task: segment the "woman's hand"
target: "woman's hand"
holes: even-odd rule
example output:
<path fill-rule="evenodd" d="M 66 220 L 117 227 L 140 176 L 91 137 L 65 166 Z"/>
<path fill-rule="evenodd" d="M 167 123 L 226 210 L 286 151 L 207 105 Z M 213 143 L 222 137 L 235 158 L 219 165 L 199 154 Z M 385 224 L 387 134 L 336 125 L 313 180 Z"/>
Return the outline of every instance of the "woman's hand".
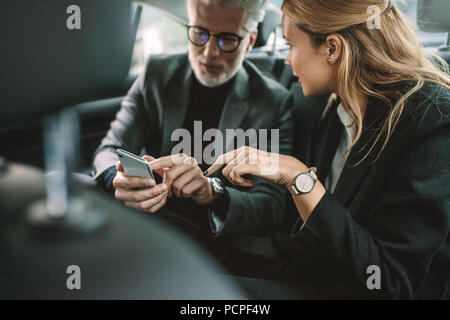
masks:
<path fill-rule="evenodd" d="M 223 176 L 227 178 L 233 184 L 245 187 L 249 187 L 253 185 L 252 181 L 244 178 L 241 176 L 248 175 L 258 176 L 278 184 L 288 187 L 299 173 L 309 170 L 303 163 L 294 157 L 267 152 L 245 146 L 222 155 L 218 157 L 212 166 L 207 170 L 206 175 L 209 176 L 225 165 L 227 166 L 222 170 Z"/>
<path fill-rule="evenodd" d="M 228 153 L 221 155 L 210 168 L 206 172 L 207 176 L 211 175 L 224 165 L 227 164 L 222 173 L 231 183 L 241 186 L 248 187 L 253 185 L 251 181 L 242 177 L 244 175 L 249 174 L 254 176 L 258 176 L 273 182 L 288 187 L 291 185 L 298 174 L 309 170 L 307 166 L 294 157 L 261 151 L 250 147 L 242 147 Z M 308 220 L 312 212 L 324 195 L 326 190 L 318 180 L 312 192 L 293 197 L 293 199 L 298 211 L 304 222 Z"/>

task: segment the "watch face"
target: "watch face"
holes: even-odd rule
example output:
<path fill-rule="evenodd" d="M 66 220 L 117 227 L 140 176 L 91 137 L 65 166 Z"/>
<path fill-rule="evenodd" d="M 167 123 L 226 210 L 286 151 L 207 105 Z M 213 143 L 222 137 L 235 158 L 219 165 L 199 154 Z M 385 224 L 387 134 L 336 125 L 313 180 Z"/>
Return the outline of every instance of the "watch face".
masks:
<path fill-rule="evenodd" d="M 224 189 L 221 180 L 217 178 L 212 178 L 211 183 L 213 189 L 215 193 L 223 193 Z"/>
<path fill-rule="evenodd" d="M 315 183 L 314 179 L 308 174 L 304 173 L 306 174 L 302 174 L 297 177 L 295 184 L 296 187 L 300 192 L 305 193 L 311 192 L 314 187 Z"/>

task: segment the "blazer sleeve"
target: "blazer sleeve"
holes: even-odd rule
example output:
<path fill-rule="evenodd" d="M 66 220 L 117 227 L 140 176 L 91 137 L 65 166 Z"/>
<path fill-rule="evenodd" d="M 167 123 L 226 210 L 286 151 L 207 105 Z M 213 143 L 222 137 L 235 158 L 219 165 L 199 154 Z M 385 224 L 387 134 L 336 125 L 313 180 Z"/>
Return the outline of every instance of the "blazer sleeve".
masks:
<path fill-rule="evenodd" d="M 150 135 L 151 121 L 150 114 L 145 107 L 144 85 L 147 72 L 143 72 L 137 79 L 132 86 L 127 95 L 122 102 L 121 108 L 117 114 L 115 120 L 111 123 L 111 127 L 95 152 L 93 157 L 94 159 L 93 163 L 94 179 L 99 181 L 102 174 L 106 172 L 109 168 L 114 167 L 119 159 L 115 152 L 116 149 L 121 148 L 134 153 L 139 153 Z"/>
<path fill-rule="evenodd" d="M 320 254 L 330 256 L 358 284 L 365 288 L 368 277 L 367 268 L 373 264 L 381 269 L 381 290 L 368 290 L 370 294 L 384 298 L 412 298 L 416 289 L 421 285 L 428 273 L 430 265 L 438 251 L 447 246 L 446 262 L 442 265 L 444 273 L 450 271 L 450 260 L 448 248 L 448 238 L 450 227 L 450 173 L 449 169 L 450 155 L 447 151 L 450 135 L 450 125 L 446 122 L 414 140 L 408 147 L 403 148 L 384 176 L 379 198 L 368 214 L 367 222 L 363 226 L 354 220 L 350 211 L 336 200 L 330 193 L 326 193 L 317 206 L 304 226 L 300 229 L 302 222 L 300 218 L 292 230 L 292 235 L 297 241 Z"/>
<path fill-rule="evenodd" d="M 229 199 L 227 209 L 225 214 L 218 216 L 210 209 L 210 223 L 214 232 L 217 236 L 242 235 L 252 235 L 256 236 L 272 234 L 282 222 L 285 210 L 285 198 L 286 192 L 285 188 L 281 186 L 260 178 L 253 178 L 254 185 L 251 189 L 239 188 L 232 186 L 227 186 L 226 189 Z M 292 119 L 291 115 L 292 103 L 292 97 L 289 93 L 282 102 L 277 115 L 277 120 L 274 124 L 274 128 L 279 129 L 279 152 L 283 154 L 290 154 L 292 146 Z M 268 147 L 271 144 L 269 140 Z"/>

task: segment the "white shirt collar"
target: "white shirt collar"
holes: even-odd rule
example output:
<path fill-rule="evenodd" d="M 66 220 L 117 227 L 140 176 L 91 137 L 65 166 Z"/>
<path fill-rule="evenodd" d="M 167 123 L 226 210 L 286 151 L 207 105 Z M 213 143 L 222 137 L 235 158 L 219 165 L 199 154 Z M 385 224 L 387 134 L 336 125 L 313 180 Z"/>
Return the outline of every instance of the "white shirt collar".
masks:
<path fill-rule="evenodd" d="M 346 134 L 347 138 L 347 147 L 350 147 L 352 143 L 356 137 L 356 126 L 353 120 L 343 107 L 342 103 L 340 103 L 337 108 L 337 113 L 340 120 L 345 129 Z"/>

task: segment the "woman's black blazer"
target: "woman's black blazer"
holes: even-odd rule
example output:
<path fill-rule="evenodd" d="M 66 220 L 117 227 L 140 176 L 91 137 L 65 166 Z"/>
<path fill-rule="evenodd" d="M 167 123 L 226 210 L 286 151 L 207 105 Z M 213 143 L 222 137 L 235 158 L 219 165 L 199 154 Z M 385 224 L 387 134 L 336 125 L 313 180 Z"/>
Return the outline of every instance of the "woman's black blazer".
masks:
<path fill-rule="evenodd" d="M 294 263 L 312 266 L 307 276 L 318 280 L 333 277 L 345 278 L 370 296 L 385 298 L 449 298 L 450 256 L 450 120 L 450 90 L 428 83 L 408 99 L 398 124 L 382 153 L 380 140 L 365 160 L 359 163 L 368 152 L 386 114 L 387 105 L 379 99 L 370 98 L 364 119 L 364 128 L 361 139 L 352 150 L 333 194 L 327 192 L 317 206 L 304 227 L 291 198 L 287 220 L 292 228 L 291 235 L 298 247 L 293 258 Z M 323 118 L 317 121 L 310 140 L 307 154 L 295 155 L 307 165 L 317 167 L 319 180 L 323 183 L 329 171 L 343 128 L 336 112 L 337 101 Z M 368 289 L 367 282 L 374 284 L 372 265 L 380 268 L 380 289 Z M 409 84 L 403 83 L 392 87 L 403 93 Z M 295 137 L 294 155 L 302 137 Z"/>

